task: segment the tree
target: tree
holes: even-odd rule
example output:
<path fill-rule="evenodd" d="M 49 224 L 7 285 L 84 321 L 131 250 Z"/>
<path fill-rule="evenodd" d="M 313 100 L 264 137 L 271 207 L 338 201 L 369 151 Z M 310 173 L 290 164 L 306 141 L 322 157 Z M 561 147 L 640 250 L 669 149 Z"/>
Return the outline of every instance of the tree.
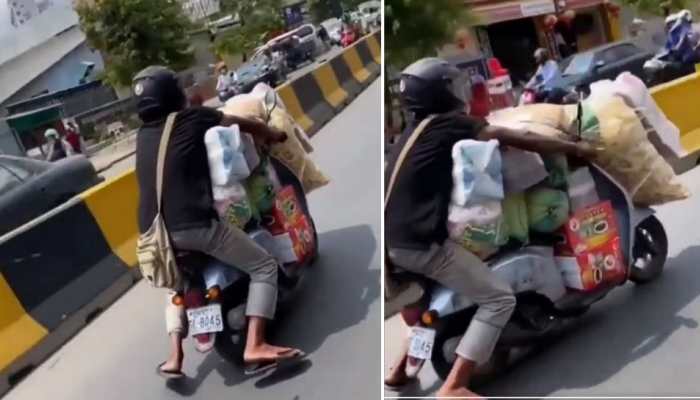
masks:
<path fill-rule="evenodd" d="M 629 5 L 641 12 L 664 16 L 667 11 L 672 12 L 687 8 L 691 6 L 691 0 L 621 0 L 623 4 Z"/>
<path fill-rule="evenodd" d="M 189 67 L 194 61 L 193 52 L 188 41 L 187 32 L 191 27 L 190 22 L 184 14 L 179 2 L 168 0 L 97 0 L 77 3 L 76 10 L 80 18 L 80 24 L 91 46 L 101 51 L 106 60 L 105 79 L 114 86 L 129 87 L 133 76 L 142 69 L 150 65 L 165 65 L 177 71 Z"/>
<path fill-rule="evenodd" d="M 434 0 L 428 1 L 406 0 L 385 0 L 385 46 L 386 64 L 399 69 L 422 57 L 435 55 L 438 48 L 453 40 L 456 30 L 467 25 L 471 25 L 474 21 L 463 0 Z"/>
<path fill-rule="evenodd" d="M 222 9 L 240 19 L 240 25 L 217 36 L 214 46 L 217 54 L 247 54 L 263 43 L 272 34 L 284 28 L 284 22 L 282 18 L 282 5 L 281 0 L 229 0 L 222 2 Z"/>

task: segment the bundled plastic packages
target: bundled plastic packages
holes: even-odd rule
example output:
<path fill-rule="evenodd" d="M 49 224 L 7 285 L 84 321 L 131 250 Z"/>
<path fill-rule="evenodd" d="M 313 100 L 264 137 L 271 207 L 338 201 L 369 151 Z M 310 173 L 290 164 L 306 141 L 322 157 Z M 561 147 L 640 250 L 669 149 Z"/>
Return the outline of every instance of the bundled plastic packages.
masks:
<path fill-rule="evenodd" d="M 624 186 L 636 204 L 645 206 L 662 204 L 667 202 L 685 199 L 689 196 L 689 192 L 678 180 L 671 166 L 662 156 L 649 138 L 649 133 L 635 109 L 626 103 L 625 99 L 633 104 L 646 104 L 645 109 L 640 110 L 648 124 L 656 124 L 654 131 L 667 150 L 676 154 L 678 150 L 677 135 L 665 118 L 642 93 L 633 94 L 629 88 L 627 98 L 604 86 L 599 86 L 580 107 L 583 112 L 579 117 L 579 105 L 568 105 L 564 106 L 541 104 L 501 110 L 488 118 L 491 124 L 515 128 L 523 128 L 545 136 L 565 138 L 575 140 L 578 135 L 583 139 L 591 142 L 600 149 L 599 156 L 595 162 Z M 631 87 L 629 78 L 620 77 Z"/>
<path fill-rule="evenodd" d="M 269 125 L 287 134 L 287 140 L 281 143 L 273 144 L 270 149 L 270 155 L 282 162 L 299 178 L 306 193 L 327 185 L 330 181 L 323 173 L 309 155 L 312 148 L 307 136 L 286 110 L 278 97 L 278 106 L 271 110 Z M 266 89 L 262 86 L 258 92 L 238 95 L 228 100 L 222 111 L 228 114 L 263 120 L 267 117 L 267 111 L 262 100 L 264 96 L 261 92 Z"/>

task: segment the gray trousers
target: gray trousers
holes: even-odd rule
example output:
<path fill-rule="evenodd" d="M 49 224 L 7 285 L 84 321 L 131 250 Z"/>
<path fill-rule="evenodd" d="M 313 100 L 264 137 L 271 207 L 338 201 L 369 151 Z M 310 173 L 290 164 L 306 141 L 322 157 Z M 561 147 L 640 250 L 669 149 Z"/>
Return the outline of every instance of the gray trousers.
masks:
<path fill-rule="evenodd" d="M 435 244 L 428 250 L 422 251 L 394 248 L 389 248 L 389 256 L 394 264 L 408 271 L 422 275 L 467 297 L 478 305 L 478 310 L 455 351 L 461 357 L 481 364 L 488 361 L 500 336 L 502 329 L 511 317 L 516 301 L 510 285 L 491 272 L 483 261 L 457 243 L 447 240 L 442 246 Z"/>
<path fill-rule="evenodd" d="M 271 319 L 275 316 L 277 301 L 277 281 L 278 265 L 276 260 L 263 248 L 256 243 L 242 230 L 227 223 L 213 221 L 209 228 L 197 228 L 171 232 L 171 239 L 174 247 L 179 250 L 196 251 L 207 254 L 250 275 L 251 281 L 249 288 L 246 310 L 246 315 Z M 185 332 L 184 315 L 181 308 L 171 305 L 170 299 L 173 294 L 169 294 L 166 309 L 166 324 L 168 333 L 179 332 Z"/>

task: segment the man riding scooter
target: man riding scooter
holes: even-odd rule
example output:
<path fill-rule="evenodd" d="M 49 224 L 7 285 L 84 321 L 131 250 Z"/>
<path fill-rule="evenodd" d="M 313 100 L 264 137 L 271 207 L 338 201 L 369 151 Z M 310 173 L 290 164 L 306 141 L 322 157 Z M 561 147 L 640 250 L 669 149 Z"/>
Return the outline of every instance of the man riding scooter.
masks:
<path fill-rule="evenodd" d="M 265 369 L 275 368 L 281 362 L 303 357 L 304 353 L 297 349 L 271 345 L 265 339 L 266 321 L 274 318 L 277 294 L 277 263 L 273 257 L 257 244 L 243 231 L 227 223 L 219 221 L 213 205 L 211 180 L 204 138 L 205 133 L 210 127 L 238 125 L 242 131 L 249 133 L 258 141 L 267 143 L 284 141 L 286 136 L 262 123 L 225 114 L 206 107 L 186 107 L 186 97 L 174 73 L 165 67 L 151 66 L 138 73 L 134 79 L 133 89 L 138 102 L 138 114 L 143 123 L 137 136 L 136 171 L 140 192 L 138 220 L 140 232 L 145 232 L 151 224 L 158 210 L 156 187 L 157 162 L 160 142 L 166 119 L 170 113 L 177 113 L 166 150 L 163 172 L 162 212 L 174 249 L 178 252 L 204 253 L 249 274 L 251 279 L 246 314 L 250 321 L 244 357 L 246 372 L 255 373 Z M 171 340 L 171 354 L 168 360 L 158 366 L 157 372 L 166 377 L 180 377 L 183 358 L 182 341 L 187 332 L 182 307 L 172 307 L 169 294 L 166 315 L 166 323 Z"/>
<path fill-rule="evenodd" d="M 232 97 L 236 94 L 236 89 L 235 85 L 238 80 L 238 77 L 235 71 L 229 71 L 228 67 L 224 63 L 220 63 L 218 67 L 219 77 L 218 75 L 216 89 L 219 99 L 222 103 Z"/>
<path fill-rule="evenodd" d="M 538 48 L 534 54 L 534 59 L 537 65 L 537 69 L 534 75 L 524 88 L 525 93 L 530 93 L 535 97 L 529 102 L 539 103 L 562 104 L 568 102 L 567 100 L 572 94 L 561 88 L 552 86 L 552 83 L 558 79 L 561 75 L 558 64 L 551 56 L 548 50 L 543 48 Z"/>
<path fill-rule="evenodd" d="M 439 397 L 476 397 L 468 388 L 475 366 L 489 359 L 503 327 L 509 319 L 515 307 L 515 299 L 511 287 L 492 273 L 483 261 L 460 245 L 448 239 L 446 223 L 453 185 L 451 173 L 453 167 L 452 148 L 456 142 L 466 139 L 486 140 L 495 139 L 502 145 L 543 153 L 562 153 L 585 157 L 592 156 L 593 150 L 587 143 L 577 143 L 541 136 L 530 132 L 491 126 L 467 116 L 465 110 L 468 103 L 469 85 L 467 76 L 444 60 L 436 58 L 426 58 L 412 64 L 403 71 L 400 83 L 400 93 L 403 106 L 414 117 L 390 156 L 386 171 L 388 186 L 385 193 L 385 226 L 388 258 L 392 265 L 386 269 L 399 268 L 435 281 L 468 297 L 479 305 L 478 311 L 456 350 L 458 357 L 449 376 L 437 393 Z M 411 380 L 405 371 L 409 344 L 405 342 L 403 352 L 385 380 L 386 388 L 399 389 Z"/>

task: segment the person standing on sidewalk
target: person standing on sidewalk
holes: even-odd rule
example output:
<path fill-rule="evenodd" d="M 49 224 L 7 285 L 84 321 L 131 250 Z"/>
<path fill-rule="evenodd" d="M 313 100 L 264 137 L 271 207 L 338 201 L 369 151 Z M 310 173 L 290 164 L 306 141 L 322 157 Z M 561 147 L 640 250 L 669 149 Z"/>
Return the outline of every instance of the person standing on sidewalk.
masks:
<path fill-rule="evenodd" d="M 66 141 L 70 144 L 74 152 L 78 154 L 84 154 L 84 145 L 81 137 L 77 125 L 72 122 L 68 122 L 66 125 L 66 133 L 65 137 Z"/>

